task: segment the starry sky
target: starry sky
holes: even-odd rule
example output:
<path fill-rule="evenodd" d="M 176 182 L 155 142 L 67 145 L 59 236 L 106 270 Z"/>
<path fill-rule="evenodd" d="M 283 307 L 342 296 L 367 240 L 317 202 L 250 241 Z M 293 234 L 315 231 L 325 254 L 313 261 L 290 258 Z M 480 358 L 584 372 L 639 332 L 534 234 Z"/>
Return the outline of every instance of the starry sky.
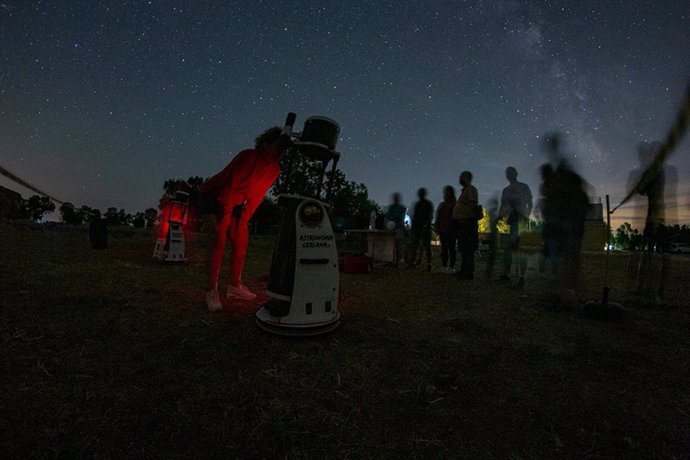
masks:
<path fill-rule="evenodd" d="M 686 1 L 490 1 L 486 0 L 448 1 L 202 1 L 0 0 L 0 165 L 63 201 L 105 209 L 112 206 L 134 212 L 158 205 L 164 179 L 214 175 L 239 151 L 252 145 L 254 136 L 271 125 L 282 125 L 288 110 L 298 113 L 297 131 L 308 116 L 323 115 L 336 119 L 343 129 L 337 148 L 342 154 L 340 167 L 349 179 L 366 184 L 373 199 L 387 205 L 391 193 L 399 190 L 410 205 L 419 186 L 429 187 L 431 200 L 438 204 L 444 184 L 456 185 L 459 171 L 472 170 L 482 203 L 505 187 L 504 168 L 512 164 L 536 195 L 539 187 L 538 166 L 545 161 L 538 142 L 547 131 L 565 132 L 572 161 L 591 186 L 594 199 L 610 193 L 613 206 L 624 196 L 628 174 L 637 165 L 636 143 L 645 140 L 663 139 L 674 120 L 690 75 L 690 10 Z M 679 173 L 677 215 L 680 222 L 690 223 L 690 142 L 687 137 L 670 159 Z M 614 214 L 617 220 L 632 220 L 633 209 L 630 205 Z M 33 193 L 0 176 L 0 183 L 28 196 Z"/>

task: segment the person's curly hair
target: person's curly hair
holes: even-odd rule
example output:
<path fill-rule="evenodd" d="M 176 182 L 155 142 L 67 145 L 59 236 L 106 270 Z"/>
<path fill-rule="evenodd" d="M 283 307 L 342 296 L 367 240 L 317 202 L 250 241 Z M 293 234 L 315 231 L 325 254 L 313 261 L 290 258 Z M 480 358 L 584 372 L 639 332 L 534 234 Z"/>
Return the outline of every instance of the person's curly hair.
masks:
<path fill-rule="evenodd" d="M 255 148 L 258 148 L 261 144 L 265 143 L 269 145 L 273 143 L 277 142 L 281 139 L 282 131 L 280 127 L 275 126 L 268 129 L 255 138 Z"/>

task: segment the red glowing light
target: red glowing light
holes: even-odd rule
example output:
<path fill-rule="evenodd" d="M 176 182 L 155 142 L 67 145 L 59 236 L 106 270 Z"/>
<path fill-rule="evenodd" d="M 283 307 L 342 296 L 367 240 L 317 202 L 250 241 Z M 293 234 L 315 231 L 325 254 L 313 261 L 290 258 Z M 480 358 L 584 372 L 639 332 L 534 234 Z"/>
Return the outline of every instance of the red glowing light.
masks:
<path fill-rule="evenodd" d="M 158 218 L 158 225 L 157 236 L 160 240 L 166 238 L 169 229 L 170 223 L 182 223 L 186 235 L 188 233 L 187 224 L 189 220 L 188 211 L 188 203 L 166 196 L 160 200 L 160 207 L 161 211 Z"/>

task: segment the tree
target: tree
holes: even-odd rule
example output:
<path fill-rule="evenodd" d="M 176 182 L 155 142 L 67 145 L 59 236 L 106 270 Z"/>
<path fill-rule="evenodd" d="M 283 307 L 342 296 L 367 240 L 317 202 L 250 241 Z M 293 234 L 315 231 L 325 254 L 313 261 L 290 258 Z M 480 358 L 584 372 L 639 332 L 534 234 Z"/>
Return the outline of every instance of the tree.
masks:
<path fill-rule="evenodd" d="M 165 195 L 174 195 L 175 192 L 184 186 L 185 182 L 180 179 L 169 179 L 164 181 L 163 188 Z"/>
<path fill-rule="evenodd" d="M 349 223 L 359 227 L 365 227 L 368 225 L 370 214 L 372 210 L 378 210 L 377 204 L 373 200 L 369 200 L 367 187 L 362 183 L 357 183 L 353 181 L 347 181 L 344 174 L 340 170 L 336 170 L 333 177 L 331 196 L 331 203 L 333 207 L 335 216 L 353 220 Z M 326 183 L 331 180 L 331 172 L 328 172 L 325 179 Z"/>
<path fill-rule="evenodd" d="M 119 225 L 126 226 L 127 226 L 131 223 L 132 219 L 132 218 L 131 214 L 126 213 L 124 209 L 119 209 L 118 214 Z"/>
<path fill-rule="evenodd" d="M 55 204 L 48 197 L 36 195 L 32 195 L 29 199 L 25 201 L 25 209 L 29 216 L 32 220 L 37 221 L 41 219 L 46 213 L 55 211 Z"/>
<path fill-rule="evenodd" d="M 199 186 L 206 180 L 200 176 L 190 176 L 187 180 L 187 184 L 191 190 L 198 190 Z"/>
<path fill-rule="evenodd" d="M 665 226 L 666 241 L 675 243 L 679 243 L 690 244 L 690 227 L 687 225 L 682 225 L 676 224 L 672 226 L 671 225 Z"/>
<path fill-rule="evenodd" d="M 201 228 L 201 222 L 195 205 L 199 188 L 205 179 L 200 176 L 190 176 L 186 181 L 182 179 L 169 179 L 165 181 L 163 185 L 164 193 L 163 197 L 159 200 L 158 209 L 162 211 L 164 210 L 165 203 L 168 203 L 169 198 L 175 196 L 177 192 L 184 192 L 189 194 L 188 222 L 191 228 Z M 148 217 L 150 210 L 144 211 L 147 215 L 147 228 L 155 225 L 157 214 L 151 218 Z"/>
<path fill-rule="evenodd" d="M 483 206 L 483 217 L 478 222 L 478 232 L 481 233 L 491 233 L 490 217 L 488 211 L 485 206 L 484 208 Z"/>
<path fill-rule="evenodd" d="M 632 228 L 631 224 L 625 221 L 615 232 L 613 238 L 615 247 L 619 249 L 631 250 L 635 250 L 641 247 L 643 243 L 643 238 L 637 229 Z"/>
<path fill-rule="evenodd" d="M 483 213 L 483 217 L 478 222 L 478 229 L 479 233 L 491 233 L 491 223 L 489 213 L 486 207 L 482 208 Z M 505 218 L 500 218 L 496 223 L 496 228 L 498 232 L 502 234 L 506 234 L 510 232 L 510 227 L 507 223 Z"/>
<path fill-rule="evenodd" d="M 150 228 L 154 227 L 158 216 L 158 211 L 154 208 L 147 208 L 144 212 L 144 214 L 146 222 L 146 228 Z"/>
<path fill-rule="evenodd" d="M 106 211 L 104 215 L 106 219 L 108 227 L 109 226 L 119 226 L 120 224 L 120 216 L 118 211 L 117 208 L 113 207 L 109 207 Z"/>
<path fill-rule="evenodd" d="M 169 179 L 164 182 L 163 187 L 165 195 L 174 196 L 176 191 L 182 191 L 191 194 L 194 192 L 198 191 L 199 186 L 203 183 L 205 179 L 199 176 L 190 176 L 186 181 L 182 179 Z"/>
<path fill-rule="evenodd" d="M 271 189 L 272 194 L 276 196 L 283 193 L 295 193 L 306 196 L 320 198 L 320 194 L 327 186 L 332 176 L 332 188 L 329 202 L 332 206 L 332 213 L 334 218 L 345 219 L 345 227 L 367 227 L 371 210 L 379 211 L 378 205 L 368 197 L 367 187 L 362 183 L 347 180 L 344 173 L 337 169 L 334 174 L 328 171 L 325 175 L 321 191 L 319 189 L 319 182 L 323 169 L 323 164 L 319 161 L 312 160 L 307 157 L 291 150 L 281 158 L 281 173 Z"/>
<path fill-rule="evenodd" d="M 90 221 L 95 212 L 98 212 L 98 217 L 100 218 L 100 210 L 95 210 L 83 204 L 80 208 L 75 211 L 82 223 Z"/>
<path fill-rule="evenodd" d="M 18 208 L 13 216 L 13 218 L 20 219 L 30 219 L 31 215 L 28 204 L 28 200 L 22 199 L 20 204 L 19 204 Z"/>
<path fill-rule="evenodd" d="M 84 221 L 82 216 L 74 206 L 71 202 L 65 202 L 60 206 L 59 211 L 61 219 L 63 222 L 69 225 L 81 225 Z"/>
<path fill-rule="evenodd" d="M 132 221 L 132 225 L 136 228 L 144 228 L 146 225 L 146 217 L 144 213 L 142 212 L 138 212 L 133 216 Z"/>
<path fill-rule="evenodd" d="M 265 196 L 249 222 L 254 224 L 254 231 L 257 233 L 265 233 L 270 231 L 272 227 L 279 223 L 279 214 L 277 204 L 274 199 Z"/>
<path fill-rule="evenodd" d="M 278 178 L 273 185 L 271 190 L 274 196 L 284 193 L 294 193 L 306 196 L 315 197 L 318 186 L 317 180 L 321 175 L 323 167 L 322 163 L 311 159 L 294 151 L 289 151 L 281 157 L 281 172 Z"/>
<path fill-rule="evenodd" d="M 0 218 L 19 219 L 24 219 L 28 218 L 28 215 L 21 216 L 25 213 L 24 206 L 25 201 L 19 193 L 7 188 L 0 186 Z"/>

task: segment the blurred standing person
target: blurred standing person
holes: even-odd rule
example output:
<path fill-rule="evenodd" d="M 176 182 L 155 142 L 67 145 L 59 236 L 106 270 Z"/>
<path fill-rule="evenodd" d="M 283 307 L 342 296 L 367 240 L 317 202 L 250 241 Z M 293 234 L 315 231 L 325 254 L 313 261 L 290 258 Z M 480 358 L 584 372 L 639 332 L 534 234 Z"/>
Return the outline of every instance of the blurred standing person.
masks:
<path fill-rule="evenodd" d="M 392 204 L 388 206 L 385 216 L 387 223 L 387 229 L 395 232 L 395 264 L 398 265 L 404 256 L 405 222 L 405 217 L 407 208 L 401 203 L 402 199 L 402 195 L 398 192 L 395 192 L 392 196 Z"/>
<path fill-rule="evenodd" d="M 669 242 L 666 237 L 666 225 L 668 222 L 667 207 L 670 201 L 671 209 L 675 209 L 675 192 L 678 176 L 676 168 L 666 165 L 657 169 L 655 174 L 649 176 L 642 182 L 644 173 L 650 168 L 656 155 L 662 148 L 663 144 L 659 142 L 653 142 L 650 146 L 645 143 L 638 145 L 638 153 L 641 165 L 631 173 L 628 185 L 628 191 L 634 190 L 639 194 L 647 198 L 647 209 L 643 234 L 645 250 L 640 259 L 638 268 L 636 292 L 648 297 L 652 297 L 649 303 L 660 305 L 664 303 L 666 283 L 670 269 L 670 258 L 666 246 Z M 654 294 L 647 296 L 647 292 L 655 277 L 652 272 L 652 263 L 654 258 L 661 259 L 660 271 Z"/>
<path fill-rule="evenodd" d="M 496 195 L 489 199 L 487 206 L 487 212 L 489 219 L 489 237 L 488 242 L 489 250 L 486 271 L 486 275 L 487 279 L 491 280 L 493 276 L 493 270 L 498 250 L 499 239 L 498 222 L 500 218 L 499 211 L 499 201 Z"/>
<path fill-rule="evenodd" d="M 554 217 L 550 207 L 545 200 L 546 189 L 549 187 L 550 177 L 553 172 L 553 168 L 548 162 L 540 167 L 540 174 L 542 181 L 540 188 L 540 196 L 535 211 L 542 224 L 542 233 L 543 247 L 539 262 L 539 271 L 542 275 L 550 278 L 554 276 L 557 270 L 556 249 L 556 243 L 554 225 Z M 550 272 L 547 275 L 547 264 Z"/>
<path fill-rule="evenodd" d="M 554 240 L 555 252 L 552 257 L 558 261 L 558 280 L 559 300 L 562 306 L 569 308 L 575 307 L 578 301 L 577 294 L 580 266 L 580 255 L 584 230 L 584 225 L 589 205 L 589 198 L 585 190 L 585 182 L 571 167 L 563 156 L 561 133 L 547 134 L 544 138 L 543 148 L 549 159 L 552 171 L 546 175 L 542 188 L 544 195 L 544 213 L 549 216 L 550 228 Z"/>
<path fill-rule="evenodd" d="M 626 188 L 628 193 L 632 192 L 642 178 L 645 169 L 649 167 L 653 159 L 653 153 L 648 142 L 639 142 L 636 147 L 637 156 L 640 164 L 630 172 Z M 644 232 L 646 217 L 646 213 L 641 209 L 649 210 L 643 193 L 637 193 L 632 196 L 630 202 L 633 214 L 631 220 L 636 227 L 642 223 L 643 235 L 640 248 L 637 243 L 633 248 L 633 241 L 630 242 L 630 247 L 625 247 L 622 249 L 640 249 L 644 252 L 647 248 L 644 239 Z M 637 251 L 631 251 L 628 262 L 626 265 L 626 275 L 635 283 L 638 291 L 641 291 L 639 275 L 643 257 L 641 253 Z"/>
<path fill-rule="evenodd" d="M 459 180 L 462 190 L 460 195 L 453 209 L 452 216 L 456 230 L 459 251 L 461 256 L 461 266 L 459 271 L 456 276 L 460 279 L 471 280 L 474 275 L 475 263 L 474 259 L 476 251 L 478 247 L 478 221 L 475 214 L 478 203 L 478 193 L 476 188 L 472 184 L 472 173 L 469 171 L 463 171 L 460 175 Z"/>
<path fill-rule="evenodd" d="M 503 189 L 501 197 L 499 215 L 504 218 L 510 227 L 508 238 L 503 248 L 504 252 L 503 262 L 504 268 L 501 280 L 510 280 L 510 276 L 513 259 L 517 256 L 519 265 L 519 272 L 518 287 L 524 286 L 525 277 L 527 265 L 527 259 L 519 253 L 520 239 L 520 224 L 527 221 L 532 211 L 533 204 L 531 191 L 528 185 L 517 180 L 518 175 L 517 171 L 514 167 L 510 166 L 505 171 L 505 175 L 509 185 Z"/>
<path fill-rule="evenodd" d="M 420 247 L 425 251 L 427 262 L 427 270 L 431 272 L 432 266 L 431 261 L 432 257 L 431 248 L 431 229 L 434 210 L 433 203 L 427 199 L 428 192 L 426 188 L 420 188 L 417 193 L 418 200 L 413 209 L 413 214 L 411 224 L 411 230 L 412 248 L 409 263 L 409 267 L 414 269 L 416 265 L 421 264 L 421 259 L 422 255 L 420 250 L 417 260 L 417 252 Z"/>
<path fill-rule="evenodd" d="M 439 236 L 441 245 L 441 255 L 442 271 L 445 273 L 451 273 L 455 272 L 456 252 L 455 248 L 456 240 L 452 224 L 452 213 L 456 202 L 455 191 L 453 187 L 449 185 L 444 187 L 443 192 L 443 200 L 439 205 L 436 211 L 435 227 L 436 231 Z"/>

